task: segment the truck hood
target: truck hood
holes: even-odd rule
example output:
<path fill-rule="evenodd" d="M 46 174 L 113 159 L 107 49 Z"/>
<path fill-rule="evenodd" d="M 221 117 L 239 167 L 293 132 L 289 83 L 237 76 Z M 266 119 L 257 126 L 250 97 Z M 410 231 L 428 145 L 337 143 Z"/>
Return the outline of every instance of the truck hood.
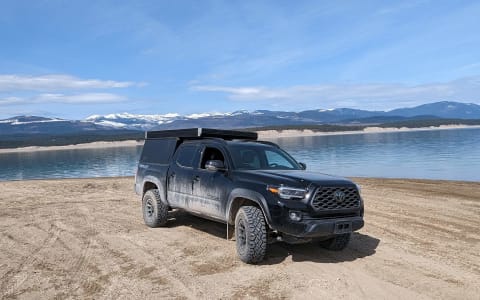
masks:
<path fill-rule="evenodd" d="M 287 185 L 289 184 L 298 187 L 306 187 L 312 184 L 322 186 L 336 186 L 355 185 L 352 181 L 346 178 L 319 173 L 301 170 L 244 170 L 239 172 L 248 174 L 253 177 L 258 177 L 255 179 L 271 184 L 283 184 Z"/>

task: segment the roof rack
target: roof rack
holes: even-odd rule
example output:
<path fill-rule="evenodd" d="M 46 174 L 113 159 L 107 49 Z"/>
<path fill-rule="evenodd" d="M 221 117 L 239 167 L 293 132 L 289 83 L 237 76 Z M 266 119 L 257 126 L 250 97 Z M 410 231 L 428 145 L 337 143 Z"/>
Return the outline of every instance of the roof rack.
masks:
<path fill-rule="evenodd" d="M 227 140 L 239 139 L 250 140 L 257 140 L 258 136 L 257 132 L 236 131 L 232 130 L 225 130 L 205 128 L 192 128 L 188 129 L 169 130 L 155 131 L 145 131 L 145 139 L 162 138 L 186 138 L 184 139 L 193 138 L 207 137 L 214 138 L 221 138 Z"/>

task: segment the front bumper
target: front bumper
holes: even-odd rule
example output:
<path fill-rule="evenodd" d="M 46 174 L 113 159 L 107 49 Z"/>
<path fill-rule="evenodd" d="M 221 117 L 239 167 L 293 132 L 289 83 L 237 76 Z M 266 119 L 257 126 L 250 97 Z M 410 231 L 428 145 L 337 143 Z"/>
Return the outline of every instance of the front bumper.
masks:
<path fill-rule="evenodd" d="M 333 234 L 352 232 L 358 230 L 364 226 L 364 222 L 363 217 L 359 216 L 354 217 L 341 218 L 327 219 L 307 219 L 296 222 L 288 220 L 284 220 L 284 222 L 274 224 L 275 229 L 280 232 L 286 234 L 297 237 L 306 238 L 312 238 L 335 235 Z"/>
<path fill-rule="evenodd" d="M 270 198 L 270 213 L 269 224 L 272 229 L 281 233 L 295 237 L 302 238 L 318 238 L 331 236 L 337 234 L 352 232 L 360 229 L 364 226 L 363 213 L 364 215 L 363 200 L 359 194 L 359 206 L 355 207 L 318 209 L 314 209 L 311 203 L 311 197 L 303 200 L 281 200 L 274 198 Z M 298 221 L 288 215 L 292 212 L 302 216 Z"/>

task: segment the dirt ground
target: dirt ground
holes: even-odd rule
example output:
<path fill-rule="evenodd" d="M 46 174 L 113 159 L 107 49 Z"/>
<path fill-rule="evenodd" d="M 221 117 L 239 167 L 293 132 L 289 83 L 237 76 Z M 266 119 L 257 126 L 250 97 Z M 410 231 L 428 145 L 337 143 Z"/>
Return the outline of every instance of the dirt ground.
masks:
<path fill-rule="evenodd" d="M 265 263 L 253 266 L 244 264 L 237 259 L 234 241 L 226 241 L 226 226 L 181 213 L 173 214 L 168 227 L 152 229 L 143 224 L 139 199 L 133 192 L 133 178 L 106 179 L 44 180 L 34 181 L 0 182 L 0 299 L 76 298 L 87 299 L 202 299 L 238 299 L 242 298 L 273 299 L 429 299 L 480 299 L 480 183 L 413 180 L 373 179 L 355 179 L 362 185 L 366 206 L 366 226 L 354 235 L 349 247 L 342 252 L 329 252 L 312 244 L 290 245 L 279 243 L 270 245 Z"/>

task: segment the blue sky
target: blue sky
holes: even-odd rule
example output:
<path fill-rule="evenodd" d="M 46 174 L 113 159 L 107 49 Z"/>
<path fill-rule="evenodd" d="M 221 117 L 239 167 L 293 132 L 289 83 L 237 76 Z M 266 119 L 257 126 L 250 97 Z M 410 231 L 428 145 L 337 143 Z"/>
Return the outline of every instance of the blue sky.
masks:
<path fill-rule="evenodd" d="M 216 112 L 263 109 L 298 111 L 307 109 L 349 107 L 365 109 L 390 109 L 443 100 L 480 103 L 480 1 L 84 1 L 0 0 L 0 118 L 23 114 L 29 114 L 81 119 L 90 115 L 124 112 L 150 114 Z"/>

